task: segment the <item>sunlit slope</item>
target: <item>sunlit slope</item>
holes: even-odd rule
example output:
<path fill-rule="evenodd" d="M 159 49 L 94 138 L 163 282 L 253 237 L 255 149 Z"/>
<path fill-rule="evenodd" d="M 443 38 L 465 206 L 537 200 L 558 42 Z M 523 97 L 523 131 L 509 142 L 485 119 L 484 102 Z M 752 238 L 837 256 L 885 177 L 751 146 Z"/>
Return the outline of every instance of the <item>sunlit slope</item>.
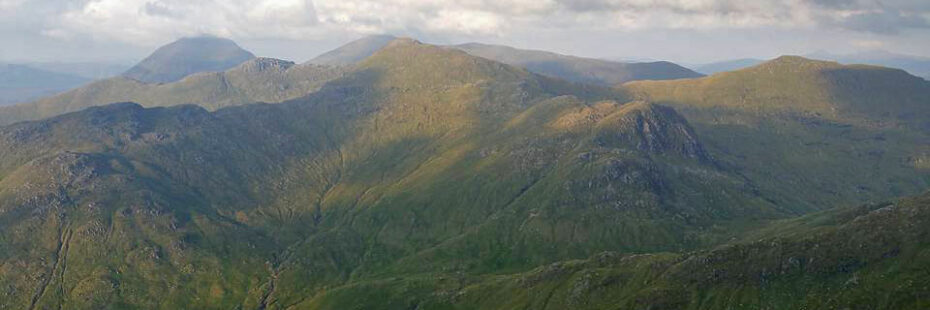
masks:
<path fill-rule="evenodd" d="M 478 276 L 502 272 L 520 272 L 560 260 L 585 258 L 603 251 L 675 251 L 719 244 L 756 223 L 791 215 L 792 211 L 770 202 L 747 180 L 716 160 L 687 121 L 670 108 L 643 102 L 628 102 L 626 95 L 609 89 L 565 83 L 458 51 L 400 39 L 359 64 L 358 68 L 303 97 L 277 104 L 247 104 L 210 111 L 193 105 L 152 109 L 129 103 L 92 108 L 40 121 L 19 123 L 0 129 L 0 158 L 0 276 L 4 288 L 0 304 L 96 308 L 112 305 L 133 308 L 282 308 L 304 302 L 334 287 L 396 275 L 447 272 Z"/>
<path fill-rule="evenodd" d="M 722 161 L 732 163 L 764 191 L 788 199 L 779 203 L 813 208 L 882 200 L 920 192 L 930 186 L 927 167 L 924 163 L 930 151 L 930 126 L 930 83 L 899 70 L 867 66 L 848 66 L 790 56 L 785 56 L 754 67 L 693 80 L 632 82 L 621 86 L 638 98 L 672 106 L 689 120 L 706 144 Z"/>

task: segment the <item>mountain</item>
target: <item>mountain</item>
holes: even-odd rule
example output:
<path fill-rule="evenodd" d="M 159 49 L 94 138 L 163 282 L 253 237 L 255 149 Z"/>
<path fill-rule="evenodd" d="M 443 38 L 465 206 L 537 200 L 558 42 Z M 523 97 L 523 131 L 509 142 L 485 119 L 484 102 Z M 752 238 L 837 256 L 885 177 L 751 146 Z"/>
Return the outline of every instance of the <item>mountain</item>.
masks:
<path fill-rule="evenodd" d="M 389 35 L 373 35 L 364 37 L 346 44 L 338 48 L 311 59 L 308 63 L 321 65 L 340 66 L 355 64 L 370 56 L 397 38 Z"/>
<path fill-rule="evenodd" d="M 864 64 L 882 66 L 902 69 L 914 75 L 920 76 L 925 78 L 930 77 L 930 58 L 917 56 L 898 54 L 882 50 L 875 50 L 849 54 L 838 54 L 821 51 L 807 55 L 807 57 L 818 59 L 831 60 L 846 64 Z"/>
<path fill-rule="evenodd" d="M 41 99 L 33 102 L 0 108 L 0 124 L 8 124 L 25 120 L 36 120 L 79 110 L 92 106 L 97 106 L 117 102 L 135 102 L 148 107 L 195 104 L 214 110 L 230 106 L 259 102 L 275 103 L 296 98 L 317 90 L 326 82 L 342 76 L 344 69 L 311 65 L 296 65 L 292 62 L 268 58 L 254 58 L 224 72 L 211 72 L 194 74 L 176 82 L 160 84 L 143 83 L 126 77 L 118 77 L 94 82 L 82 87 L 54 96 Z"/>
<path fill-rule="evenodd" d="M 254 58 L 224 72 L 208 72 L 196 73 L 177 81 L 158 84 L 146 83 L 134 77 L 120 77 L 99 81 L 63 94 L 8 108 L 0 108 L 0 125 L 19 121 L 40 119 L 95 106 L 116 102 L 135 102 L 147 107 L 172 105 L 188 103 L 197 104 L 212 110 L 228 106 L 256 102 L 276 103 L 299 97 L 315 90 L 324 83 L 341 75 L 347 64 L 358 63 L 395 39 L 389 36 L 370 36 L 350 43 L 304 64 L 296 65 L 284 61 L 267 58 Z M 525 51 L 495 46 L 484 46 L 494 50 L 505 49 L 509 52 L 533 54 L 548 59 L 531 64 L 511 58 L 502 59 L 504 63 L 512 61 L 515 66 L 526 67 L 529 71 L 577 82 L 590 82 L 601 85 L 609 85 L 608 81 L 623 76 L 634 76 L 638 78 L 658 78 L 656 74 L 665 76 L 665 72 L 674 75 L 681 73 L 678 66 L 671 63 L 625 64 L 532 51 Z M 187 42 L 201 39 L 183 39 L 160 49 L 150 59 L 178 59 L 164 62 L 185 61 L 193 57 L 180 57 L 179 46 L 194 46 Z M 278 68 L 273 70 L 249 70 L 242 68 L 251 66 Z M 228 45 L 236 45 L 223 39 L 202 38 L 210 42 L 221 41 Z M 455 48 L 468 50 L 464 45 Z"/>
<path fill-rule="evenodd" d="M 790 205 L 809 207 L 847 205 L 870 201 L 881 201 L 898 196 L 918 193 L 928 187 L 927 169 L 919 162 L 929 154 L 930 130 L 930 83 L 897 69 L 811 60 L 795 56 L 785 56 L 742 70 L 721 73 L 699 79 L 670 81 L 638 81 L 619 86 L 637 98 L 671 106 L 687 118 L 697 133 L 721 160 L 738 165 L 745 176 L 756 181 L 763 192 L 782 193 L 781 197 L 792 197 Z"/>
<path fill-rule="evenodd" d="M 210 111 L 192 104 L 156 109 L 129 103 L 93 107 L 43 120 L 17 123 L 0 129 L 0 177 L 0 307 L 83 308 L 286 308 L 338 288 L 425 274 L 458 274 L 469 278 L 528 271 L 542 264 L 589 257 L 604 251 L 647 252 L 695 249 L 725 242 L 754 223 L 794 214 L 757 193 L 753 184 L 716 160 L 686 119 L 670 108 L 641 101 L 628 102 L 626 95 L 604 88 L 567 83 L 454 50 L 403 39 L 394 41 L 345 74 L 304 96 L 278 104 L 247 104 Z"/>
<path fill-rule="evenodd" d="M 524 50 L 504 46 L 470 43 L 453 46 L 473 55 L 490 59 L 517 66 L 523 67 L 530 71 L 571 81 L 604 85 L 613 85 L 636 80 L 661 80 L 695 78 L 703 75 L 669 62 L 627 63 L 614 62 L 603 60 L 562 55 L 544 51 Z"/>
<path fill-rule="evenodd" d="M 159 48 L 155 52 L 123 74 L 125 77 L 146 83 L 165 83 L 177 81 L 187 76 L 195 73 L 224 71 L 256 57 L 251 53 L 244 50 L 231 40 L 214 37 L 192 37 L 190 38 L 183 38 Z"/>
<path fill-rule="evenodd" d="M 633 80 L 659 80 L 701 77 L 701 75 L 688 69 L 669 62 L 624 63 L 562 55 L 543 51 L 523 50 L 505 46 L 470 43 L 449 47 L 462 50 L 473 55 L 524 68 L 532 72 L 571 81 L 604 85 L 612 85 Z M 362 38 L 313 59 L 309 63 L 328 65 L 347 65 L 355 63 L 369 56 L 392 40 L 394 37 L 381 35 Z"/>
<path fill-rule="evenodd" d="M 765 62 L 764 60 L 748 58 L 742 59 L 724 61 L 705 64 L 691 66 L 691 68 L 697 72 L 707 75 L 710 75 L 722 72 L 737 70 L 757 65 Z"/>
<path fill-rule="evenodd" d="M 0 106 L 29 101 L 77 87 L 88 82 L 88 79 L 72 75 L 50 72 L 23 65 L 9 64 L 0 64 Z"/>
<path fill-rule="evenodd" d="M 926 124 L 927 82 L 900 70 L 782 57 L 751 68 L 694 79 L 630 82 L 611 87 L 565 81 L 447 47 L 429 45 L 410 39 L 396 39 L 352 66 L 330 67 L 257 57 L 225 72 L 195 74 L 175 83 L 149 84 L 122 78 L 72 92 L 47 103 L 16 106 L 39 120 L 11 122 L 0 129 L 0 308 L 295 309 L 541 309 L 923 308 L 926 304 L 928 214 L 930 179 L 930 131 Z M 123 91 L 149 102 L 106 104 Z"/>

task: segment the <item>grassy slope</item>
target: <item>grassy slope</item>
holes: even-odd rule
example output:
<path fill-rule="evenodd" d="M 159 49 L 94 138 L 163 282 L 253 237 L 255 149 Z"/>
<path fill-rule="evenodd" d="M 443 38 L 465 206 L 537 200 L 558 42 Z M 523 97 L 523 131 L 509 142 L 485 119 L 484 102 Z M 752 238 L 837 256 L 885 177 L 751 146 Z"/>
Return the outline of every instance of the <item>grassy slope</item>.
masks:
<path fill-rule="evenodd" d="M 754 67 L 693 80 L 632 82 L 622 87 L 640 98 L 672 106 L 687 118 L 708 146 L 722 161 L 732 163 L 750 179 L 755 180 L 764 192 L 771 193 L 780 204 L 811 208 L 884 200 L 920 192 L 929 186 L 928 171 L 921 163 L 930 151 L 930 133 L 927 121 L 930 117 L 930 83 L 898 70 L 866 66 L 848 66 L 787 56 Z"/>
<path fill-rule="evenodd" d="M 595 309 L 621 304 L 674 308 L 736 305 L 740 302 L 797 301 L 803 292 L 785 289 L 790 286 L 826 283 L 818 270 L 778 278 L 783 288 L 752 290 L 757 259 L 781 266 L 783 253 L 815 253 L 828 269 L 837 254 L 854 249 L 836 239 L 862 226 L 821 236 L 834 252 L 820 253 L 791 238 L 783 249 L 766 242 L 728 247 L 694 254 L 614 255 L 582 260 L 605 251 L 628 253 L 691 251 L 723 243 L 759 223 L 824 206 L 799 205 L 785 199 L 816 182 L 768 183 L 754 167 L 733 167 L 742 161 L 725 148 L 737 145 L 702 126 L 694 129 L 671 109 L 643 102 L 625 104 L 627 93 L 565 83 L 456 51 L 400 40 L 363 62 L 353 71 L 298 99 L 278 104 L 248 104 L 210 111 L 190 106 L 150 109 L 128 104 L 92 109 L 43 121 L 22 123 L 0 129 L 0 145 L 12 151 L 0 153 L 0 238 L 3 305 L 33 304 L 39 307 L 177 308 L 182 304 L 197 308 L 272 308 L 463 307 L 575 307 L 588 300 Z M 722 268 L 735 269 L 708 282 L 702 261 L 702 257 L 720 258 Z M 872 241 L 864 252 L 850 252 L 872 264 L 885 248 Z M 894 134 L 876 144 L 919 145 L 920 134 L 912 142 Z M 901 268 L 919 268 L 922 256 L 901 255 Z M 755 139 L 798 139 L 775 135 L 791 127 L 781 125 Z M 921 239 L 909 231 L 893 236 L 902 246 Z M 759 120 L 761 115 L 741 112 L 727 120 Z M 824 175 L 826 182 L 856 182 L 845 175 Z M 864 286 L 885 284 L 870 275 Z M 900 292 L 918 295 L 922 290 L 903 287 Z M 857 295 L 847 295 L 836 302 L 854 302 Z M 821 193 L 818 200 L 841 200 Z"/>
<path fill-rule="evenodd" d="M 930 262 L 930 245 L 926 241 L 930 233 L 930 194 L 892 202 L 831 211 L 774 223 L 756 233 L 753 238 L 707 250 L 683 254 L 626 255 L 606 252 L 584 260 L 567 261 L 544 266 L 524 273 L 475 277 L 453 273 L 409 275 L 355 283 L 330 290 L 296 307 L 300 309 L 387 309 L 406 308 L 429 309 L 783 309 L 922 309 L 929 306 L 930 284 L 927 279 Z"/>
<path fill-rule="evenodd" d="M 5 305 L 35 304 L 40 308 L 57 306 L 171 308 L 186 304 L 196 308 L 267 307 L 278 308 L 302 302 L 329 287 L 401 273 L 452 271 L 473 275 L 528 270 L 540 264 L 588 256 L 605 250 L 666 251 L 694 248 L 728 239 L 735 230 L 719 229 L 730 222 L 783 217 L 785 212 L 758 197 L 748 182 L 723 170 L 706 152 L 689 125 L 672 110 L 646 103 L 618 104 L 623 95 L 597 88 L 568 84 L 456 51 L 400 40 L 361 64 L 357 71 L 332 82 L 307 97 L 285 103 L 244 105 L 211 112 L 193 106 L 147 109 L 129 103 L 89 109 L 43 121 L 15 124 L 0 131 L 4 148 L 13 151 L 0 154 L 0 223 L 4 223 L 2 267 Z"/>

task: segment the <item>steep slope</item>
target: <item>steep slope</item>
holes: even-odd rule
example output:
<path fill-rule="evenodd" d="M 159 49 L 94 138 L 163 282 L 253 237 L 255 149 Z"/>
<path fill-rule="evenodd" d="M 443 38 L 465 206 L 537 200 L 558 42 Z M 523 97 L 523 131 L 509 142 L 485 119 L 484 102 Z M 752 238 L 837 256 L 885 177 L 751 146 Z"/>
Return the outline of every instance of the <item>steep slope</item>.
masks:
<path fill-rule="evenodd" d="M 68 90 L 89 82 L 89 79 L 71 75 L 51 72 L 33 68 L 25 65 L 5 64 L 0 64 L 0 106 L 28 101 Z"/>
<path fill-rule="evenodd" d="M 567 261 L 540 267 L 525 273 L 479 277 L 444 274 L 361 282 L 333 289 L 300 305 L 306 309 L 341 309 L 348 308 L 387 309 L 409 307 L 424 309 L 732 309 L 922 309 L 927 307 L 930 288 L 928 281 L 930 246 L 926 241 L 930 233 L 930 193 L 893 202 L 841 209 L 772 224 L 773 229 L 764 230 L 751 240 L 738 242 L 713 249 L 684 254 L 667 253 L 634 255 L 607 252 L 582 260 Z"/>
<path fill-rule="evenodd" d="M 9 124 L 19 121 L 40 119 L 78 110 L 88 107 L 118 102 L 135 102 L 148 107 L 194 104 L 213 110 L 225 107 L 257 102 L 275 103 L 296 98 L 317 90 L 328 81 L 341 77 L 345 70 L 314 65 L 296 65 L 292 62 L 267 58 L 255 58 L 224 72 L 194 74 L 174 83 L 158 84 L 146 84 L 128 78 L 120 77 L 94 82 L 84 87 L 33 102 L 0 108 L 0 124 Z"/>
<path fill-rule="evenodd" d="M 930 83 L 900 70 L 860 65 L 849 66 L 791 56 L 785 56 L 754 67 L 692 80 L 631 82 L 621 87 L 639 98 L 672 106 L 686 117 L 706 143 L 724 162 L 732 163 L 767 193 L 784 193 L 783 197 L 797 197 L 789 204 L 812 207 L 878 201 L 920 192 L 928 186 L 928 170 L 921 163 L 930 153 Z"/>
<path fill-rule="evenodd" d="M 227 70 L 255 57 L 252 53 L 244 50 L 231 40 L 214 37 L 193 37 L 189 38 L 183 38 L 159 48 L 155 52 L 123 74 L 125 77 L 145 83 L 165 83 L 177 81 L 191 74 L 202 72 L 217 72 Z"/>
<path fill-rule="evenodd" d="M 300 98 L 278 104 L 249 104 L 209 111 L 195 106 L 146 109 L 134 103 L 91 108 L 41 121 L 17 123 L 0 130 L 0 163 L 0 278 L 4 287 L 2 305 L 35 304 L 36 308 L 113 306 L 153 308 L 288 308 L 340 285 L 419 273 L 451 272 L 477 276 L 506 271 L 523 272 L 541 264 L 586 257 L 602 251 L 674 251 L 721 243 L 753 223 L 791 214 L 760 196 L 751 183 L 717 163 L 687 122 L 671 109 L 643 102 L 621 104 L 626 96 L 601 88 L 571 84 L 450 49 L 426 45 L 410 40 L 396 40 L 343 76 Z"/>

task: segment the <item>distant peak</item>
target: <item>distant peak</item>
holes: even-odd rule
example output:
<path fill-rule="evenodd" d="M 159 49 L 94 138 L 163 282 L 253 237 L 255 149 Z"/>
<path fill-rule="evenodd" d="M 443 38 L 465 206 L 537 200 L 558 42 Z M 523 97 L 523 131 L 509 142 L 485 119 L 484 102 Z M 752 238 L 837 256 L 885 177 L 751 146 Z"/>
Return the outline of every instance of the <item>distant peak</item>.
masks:
<path fill-rule="evenodd" d="M 177 81 L 189 75 L 204 72 L 218 72 L 227 70 L 255 57 L 252 53 L 245 50 L 231 40 L 212 36 L 199 36 L 182 38 L 159 48 L 148 57 L 125 73 L 124 76 L 146 83 L 165 83 Z"/>

